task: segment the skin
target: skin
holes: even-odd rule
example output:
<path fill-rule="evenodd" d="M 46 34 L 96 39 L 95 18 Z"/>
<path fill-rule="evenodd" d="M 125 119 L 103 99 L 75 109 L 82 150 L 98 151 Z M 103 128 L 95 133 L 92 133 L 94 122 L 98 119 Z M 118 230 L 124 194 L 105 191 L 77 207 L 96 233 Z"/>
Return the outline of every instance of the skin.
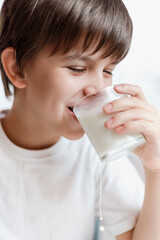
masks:
<path fill-rule="evenodd" d="M 49 47 L 46 47 L 37 54 L 24 66 L 23 73 L 19 73 L 13 54 L 13 48 L 9 47 L 3 51 L 2 56 L 3 65 L 7 75 L 16 88 L 16 94 L 14 100 L 13 106 L 7 117 L 2 120 L 2 124 L 5 131 L 10 140 L 20 147 L 34 150 L 47 148 L 55 144 L 61 136 L 71 139 L 79 139 L 84 133 L 80 125 L 67 106 L 72 106 L 82 97 L 88 94 L 105 87 L 111 85 L 112 81 L 111 73 L 115 67 L 111 59 L 100 59 L 101 52 L 91 55 L 89 50 L 80 56 L 78 56 L 78 52 L 71 52 L 67 55 L 57 54 L 53 56 Z M 110 104 L 106 104 L 103 109 L 105 114 L 109 114 L 114 113 L 114 117 L 104 123 L 106 128 L 113 129 L 119 134 L 142 133 L 146 140 L 146 144 L 136 152 L 143 162 L 146 180 L 144 203 L 138 220 L 135 228 L 127 232 L 117 236 L 117 240 L 151 240 L 154 234 L 154 240 L 159 240 L 160 236 L 160 223 L 159 225 L 160 213 L 159 209 L 160 201 L 160 189 L 159 191 L 160 182 L 160 118 L 157 110 L 147 102 L 142 91 L 138 86 L 125 84 L 115 86 L 115 90 L 120 93 L 130 94 L 132 97 L 127 99 L 123 98 L 114 101 Z"/>

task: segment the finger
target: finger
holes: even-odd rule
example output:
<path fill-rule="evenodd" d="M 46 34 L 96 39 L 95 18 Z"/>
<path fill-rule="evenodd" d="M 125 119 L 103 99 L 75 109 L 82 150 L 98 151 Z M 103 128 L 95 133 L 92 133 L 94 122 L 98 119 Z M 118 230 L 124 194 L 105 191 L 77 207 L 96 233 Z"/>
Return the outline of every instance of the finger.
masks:
<path fill-rule="evenodd" d="M 159 138 L 157 131 L 158 124 L 156 122 L 154 123 L 148 122 L 150 121 L 140 120 L 134 120 L 136 121 L 131 121 L 124 124 L 115 128 L 115 130 L 117 133 L 118 134 L 133 134 L 142 133 L 148 142 L 152 143 L 153 142 L 158 138 Z"/>
<path fill-rule="evenodd" d="M 142 100 L 135 97 L 124 97 L 126 98 L 122 98 L 109 103 L 109 104 L 104 105 L 103 109 L 104 113 L 113 113 L 122 111 L 133 108 L 138 108 L 149 112 L 154 114 L 158 114 L 158 111 L 154 106 L 150 105 Z"/>
<path fill-rule="evenodd" d="M 143 120 L 154 123 L 157 119 L 157 116 L 155 115 L 149 114 L 151 113 L 140 109 L 131 109 L 126 111 L 125 111 L 115 114 L 109 119 L 105 122 L 105 126 L 110 129 L 113 129 L 119 126 L 127 123 L 131 121 L 139 120 Z"/>
<path fill-rule="evenodd" d="M 119 85 L 115 85 L 114 88 L 118 93 L 128 94 L 134 97 L 136 97 L 142 100 L 147 102 L 147 101 L 140 87 L 136 85 L 128 84 L 121 84 Z"/>

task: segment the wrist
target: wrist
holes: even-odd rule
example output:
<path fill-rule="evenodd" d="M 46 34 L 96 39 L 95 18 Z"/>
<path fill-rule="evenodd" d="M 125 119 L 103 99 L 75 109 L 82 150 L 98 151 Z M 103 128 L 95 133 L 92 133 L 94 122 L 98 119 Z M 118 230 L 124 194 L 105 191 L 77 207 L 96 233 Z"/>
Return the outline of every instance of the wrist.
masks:
<path fill-rule="evenodd" d="M 149 169 L 144 166 L 144 170 L 145 176 L 151 177 L 155 177 L 158 178 L 159 177 L 160 179 L 160 169 L 159 168 L 157 169 L 158 168 L 150 169 Z"/>
<path fill-rule="evenodd" d="M 151 158 L 141 158 L 143 165 L 145 173 L 146 174 L 150 176 L 156 176 L 160 175 L 160 157 L 153 157 Z"/>

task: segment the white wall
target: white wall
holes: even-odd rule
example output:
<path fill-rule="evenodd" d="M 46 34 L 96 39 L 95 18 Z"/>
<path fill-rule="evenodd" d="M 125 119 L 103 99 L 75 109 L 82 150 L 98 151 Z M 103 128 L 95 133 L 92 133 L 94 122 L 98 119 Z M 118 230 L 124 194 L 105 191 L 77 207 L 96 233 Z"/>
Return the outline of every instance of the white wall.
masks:
<path fill-rule="evenodd" d="M 120 63 L 115 72 L 116 78 L 123 82 L 127 82 L 140 85 L 145 93 L 147 98 L 150 103 L 156 106 L 160 109 L 160 97 L 159 93 L 160 87 L 160 62 L 159 58 L 160 54 L 160 13 L 160 0 L 154 0 L 151 1 L 147 0 L 124 0 L 132 18 L 134 26 L 134 30 L 133 39 L 130 52 L 129 53 L 125 60 Z"/>

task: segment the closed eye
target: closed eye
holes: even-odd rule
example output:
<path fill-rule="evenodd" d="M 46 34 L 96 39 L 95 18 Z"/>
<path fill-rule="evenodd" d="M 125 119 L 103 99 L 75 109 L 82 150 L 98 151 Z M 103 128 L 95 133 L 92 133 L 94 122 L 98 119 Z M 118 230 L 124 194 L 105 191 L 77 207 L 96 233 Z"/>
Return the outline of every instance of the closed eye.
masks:
<path fill-rule="evenodd" d="M 69 70 L 75 73 L 85 73 L 86 71 L 86 69 L 84 68 L 78 68 L 72 67 L 68 67 Z M 112 72 L 107 70 L 104 70 L 103 72 L 112 76 L 113 76 Z"/>
<path fill-rule="evenodd" d="M 112 76 L 113 76 L 112 72 L 105 70 L 104 71 L 104 72 Z"/>
<path fill-rule="evenodd" d="M 77 73 L 82 73 L 86 71 L 86 69 L 78 68 L 68 67 L 69 70 Z"/>

